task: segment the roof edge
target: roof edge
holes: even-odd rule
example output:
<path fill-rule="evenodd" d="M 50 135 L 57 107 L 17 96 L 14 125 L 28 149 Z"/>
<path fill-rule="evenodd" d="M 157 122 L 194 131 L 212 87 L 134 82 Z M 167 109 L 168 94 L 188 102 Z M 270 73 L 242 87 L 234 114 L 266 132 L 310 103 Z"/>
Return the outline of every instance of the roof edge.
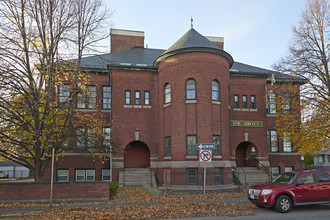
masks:
<path fill-rule="evenodd" d="M 147 67 L 137 66 L 135 65 L 129 66 L 114 64 L 109 64 L 108 63 L 107 68 L 109 71 L 114 70 L 124 70 L 139 71 L 150 72 L 154 72 L 158 71 L 158 68 L 154 67 Z"/>
<path fill-rule="evenodd" d="M 234 72 L 230 71 L 230 76 L 236 77 L 240 77 L 257 78 L 264 78 L 267 80 L 265 81 L 271 83 L 271 79 L 268 78 L 272 75 L 268 73 L 261 74 L 257 74 L 241 72 Z M 276 81 L 279 82 L 290 82 L 303 85 L 303 84 L 307 83 L 307 81 L 303 79 L 300 79 L 296 78 L 292 79 L 276 78 Z"/>
<path fill-rule="evenodd" d="M 168 58 L 175 55 L 187 53 L 196 52 L 206 52 L 220 55 L 227 59 L 229 62 L 231 68 L 234 63 L 233 57 L 228 53 L 223 50 L 219 49 L 204 47 L 190 47 L 188 48 L 184 48 L 172 51 L 167 52 L 161 55 L 155 60 L 153 65 L 154 67 L 158 67 L 158 63 L 159 63 L 167 58 Z"/>

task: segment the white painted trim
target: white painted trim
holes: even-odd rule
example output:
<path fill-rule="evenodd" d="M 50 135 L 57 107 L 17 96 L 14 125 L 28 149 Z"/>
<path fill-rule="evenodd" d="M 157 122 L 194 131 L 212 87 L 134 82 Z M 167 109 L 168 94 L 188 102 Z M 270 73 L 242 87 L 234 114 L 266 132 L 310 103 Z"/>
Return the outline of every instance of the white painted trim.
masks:
<path fill-rule="evenodd" d="M 124 108 L 132 108 L 132 105 L 124 105 Z"/>
<path fill-rule="evenodd" d="M 282 156 L 286 156 L 290 155 L 290 156 L 294 155 L 298 156 L 299 155 L 300 156 L 304 154 L 300 153 L 289 152 L 287 153 L 268 153 L 268 155 Z"/>
<path fill-rule="evenodd" d="M 220 105 L 222 103 L 219 101 L 212 101 L 212 104 Z"/>
<path fill-rule="evenodd" d="M 204 166 L 204 162 L 194 161 L 156 161 L 154 162 L 150 162 L 151 169 L 152 168 L 191 168 L 202 167 Z M 207 167 L 236 167 L 236 162 L 234 161 L 214 161 L 210 162 L 207 162 Z"/>
<path fill-rule="evenodd" d="M 185 100 L 185 103 L 189 104 L 190 103 L 197 103 L 197 100 Z"/>
<path fill-rule="evenodd" d="M 111 29 L 110 32 L 111 35 L 120 35 L 131 36 L 140 37 L 144 37 L 144 31 L 137 31 L 131 30 L 115 29 Z"/>
<path fill-rule="evenodd" d="M 198 159 L 198 156 L 186 156 L 186 159 Z"/>
<path fill-rule="evenodd" d="M 217 42 L 224 43 L 224 37 L 209 36 L 205 36 L 209 41 L 213 42 Z"/>

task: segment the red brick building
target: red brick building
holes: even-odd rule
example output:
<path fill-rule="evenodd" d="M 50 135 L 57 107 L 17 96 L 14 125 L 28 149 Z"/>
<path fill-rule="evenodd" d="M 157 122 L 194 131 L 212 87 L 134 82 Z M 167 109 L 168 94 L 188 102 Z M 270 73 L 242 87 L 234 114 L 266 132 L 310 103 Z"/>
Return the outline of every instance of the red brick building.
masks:
<path fill-rule="evenodd" d="M 180 176 L 171 176 L 172 179 L 176 178 L 177 184 L 202 184 L 197 174 L 204 166 L 199 160 L 195 144 L 206 143 L 214 143 L 216 149 L 213 152 L 212 161 L 207 164 L 207 171 L 214 173 L 214 184 L 228 184 L 233 182 L 233 177 L 229 174 L 238 167 L 257 167 L 261 169 L 270 169 L 274 175 L 292 169 L 300 169 L 304 167 L 301 155 L 293 152 L 291 140 L 287 138 L 283 141 L 278 138 L 274 126 L 276 113 L 273 104 L 267 105 L 266 96 L 272 101 L 276 93 L 270 92 L 276 85 L 291 82 L 297 90 L 303 82 L 283 74 L 237 62 L 223 48 L 224 42 L 222 37 L 205 37 L 192 28 L 167 50 L 144 48 L 144 32 L 123 30 L 111 30 L 111 53 L 83 58 L 82 67 L 90 72 L 89 86 L 90 92 L 89 103 L 78 104 L 77 109 L 86 112 L 101 111 L 108 123 L 112 122 L 111 128 L 104 128 L 105 136 L 114 138 L 119 143 L 112 158 L 112 179 L 117 181 L 120 173 L 129 168 L 145 168 L 154 171 L 158 184 L 164 184 L 164 173 L 180 173 Z M 72 153 L 59 157 L 57 165 L 57 181 L 85 181 L 106 180 L 110 179 L 109 160 L 102 163 L 88 154 Z M 65 88 L 59 88 L 59 97 L 65 96 Z M 83 144 L 77 138 L 77 147 Z M 82 129 L 80 133 L 89 133 Z"/>

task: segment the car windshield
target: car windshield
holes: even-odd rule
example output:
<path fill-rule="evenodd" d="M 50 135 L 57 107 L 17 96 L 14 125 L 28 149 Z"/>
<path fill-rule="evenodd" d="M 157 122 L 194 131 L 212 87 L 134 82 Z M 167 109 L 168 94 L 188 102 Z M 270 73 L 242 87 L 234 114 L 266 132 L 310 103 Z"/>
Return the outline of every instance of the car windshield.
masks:
<path fill-rule="evenodd" d="M 287 184 L 291 184 L 294 180 L 296 178 L 297 174 L 293 173 L 285 173 L 283 174 L 282 174 L 276 177 L 272 182 L 274 183 Z"/>

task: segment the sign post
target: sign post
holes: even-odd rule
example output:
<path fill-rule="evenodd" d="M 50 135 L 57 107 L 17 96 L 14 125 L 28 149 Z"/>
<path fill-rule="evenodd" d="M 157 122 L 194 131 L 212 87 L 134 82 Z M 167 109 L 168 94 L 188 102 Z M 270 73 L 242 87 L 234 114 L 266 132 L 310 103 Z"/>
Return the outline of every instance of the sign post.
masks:
<path fill-rule="evenodd" d="M 204 161 L 204 173 L 203 190 L 203 194 L 205 197 L 206 181 L 206 164 L 207 162 L 211 162 L 212 160 L 212 150 L 200 150 L 200 155 L 199 153 L 200 161 L 200 162 Z M 213 146 L 214 148 L 214 145 Z"/>

